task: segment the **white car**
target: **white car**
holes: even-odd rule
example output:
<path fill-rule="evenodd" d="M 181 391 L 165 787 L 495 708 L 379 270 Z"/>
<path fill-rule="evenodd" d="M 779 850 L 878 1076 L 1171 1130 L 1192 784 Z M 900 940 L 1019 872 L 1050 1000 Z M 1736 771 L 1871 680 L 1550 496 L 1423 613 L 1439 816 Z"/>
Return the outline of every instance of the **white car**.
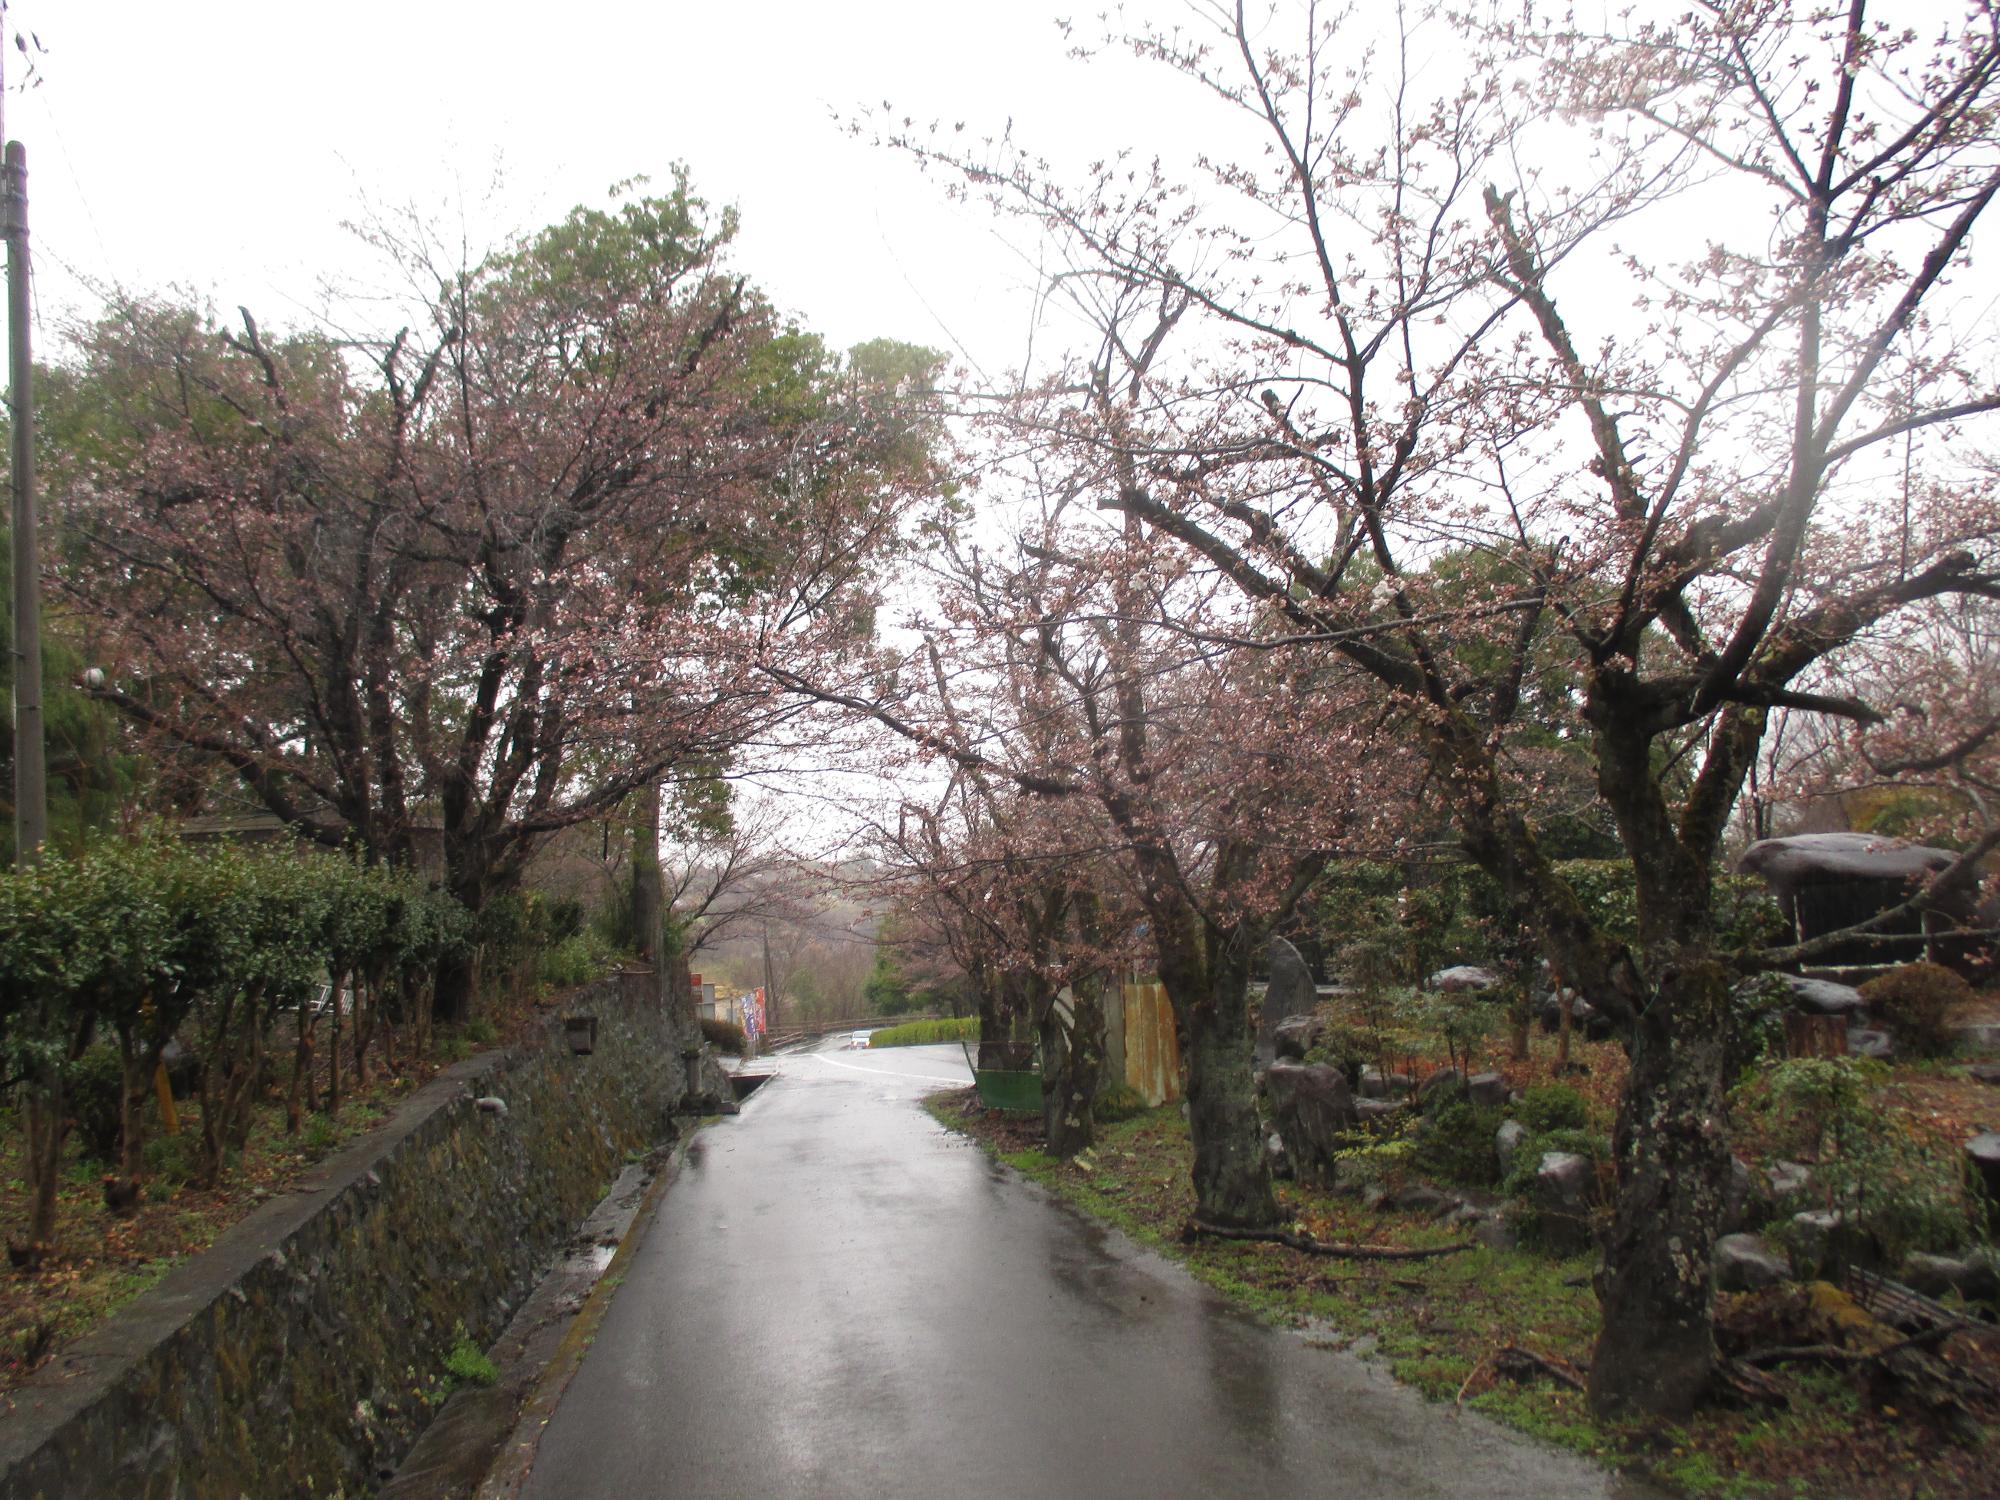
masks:
<path fill-rule="evenodd" d="M 870 1033 L 866 1031 L 853 1031 L 845 1045 L 848 1049 L 865 1048 L 870 1045 Z"/>

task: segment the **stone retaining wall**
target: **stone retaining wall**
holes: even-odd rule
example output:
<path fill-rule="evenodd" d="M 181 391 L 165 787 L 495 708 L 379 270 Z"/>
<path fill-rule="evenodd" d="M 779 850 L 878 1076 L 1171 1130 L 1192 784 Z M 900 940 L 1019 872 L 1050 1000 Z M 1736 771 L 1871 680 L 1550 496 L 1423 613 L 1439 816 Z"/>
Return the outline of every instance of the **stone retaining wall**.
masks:
<path fill-rule="evenodd" d="M 448 1351 L 461 1335 L 488 1344 L 630 1155 L 667 1139 L 689 1076 L 681 1055 L 688 1028 L 659 1003 L 651 974 L 612 977 L 573 995 L 563 1009 L 599 1017 L 594 1053 L 572 1056 L 557 1019 L 536 1040 L 457 1064 L 402 1104 L 383 1127 L 323 1164 L 39 1372 L 0 1419 L 0 1500 L 59 1500 L 63 1497 L 352 1497 L 372 1493 L 426 1422 Z M 478 1097 L 502 1099 L 505 1113 L 477 1108 Z"/>

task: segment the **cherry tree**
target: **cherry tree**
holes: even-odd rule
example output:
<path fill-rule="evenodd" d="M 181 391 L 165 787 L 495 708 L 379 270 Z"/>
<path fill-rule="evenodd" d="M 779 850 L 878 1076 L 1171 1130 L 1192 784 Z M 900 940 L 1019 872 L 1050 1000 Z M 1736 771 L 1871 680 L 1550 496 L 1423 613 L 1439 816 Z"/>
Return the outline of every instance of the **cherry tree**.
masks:
<path fill-rule="evenodd" d="M 2000 407 L 1991 351 L 1970 339 L 1959 282 L 2000 179 L 2000 25 L 1986 0 L 1931 16 L 1920 30 L 1862 0 L 1697 0 L 1615 11 L 1594 28 L 1565 13 L 1455 16 L 1469 43 L 1447 37 L 1440 18 L 1402 11 L 1384 36 L 1317 6 L 1253 16 L 1243 3 L 1194 5 L 1194 19 L 1112 39 L 1215 108 L 1212 144 L 1190 183 L 1144 152 L 1105 156 L 1075 183 L 1007 141 L 961 148 L 950 131 L 896 135 L 925 168 L 1037 230 L 1057 271 L 1049 291 L 1090 334 L 1073 357 L 1027 378 L 1007 409 L 1008 442 L 1032 441 L 1063 483 L 1129 523 L 1135 548 L 1171 542 L 1288 632 L 1300 653 L 1362 672 L 1398 701 L 1464 846 L 1566 975 L 1626 1028 L 1632 1069 L 1615 1136 L 1618 1190 L 1598 1287 L 1604 1317 L 1589 1388 L 1597 1410 L 1684 1413 L 1712 1380 L 1711 1261 L 1727 1167 L 1724 1054 L 1739 963 L 1717 940 L 1713 891 L 1720 843 L 1774 712 L 1876 724 L 1887 711 L 1862 691 L 1829 688 L 1828 666 L 1907 610 L 2000 589 L 1993 477 L 1961 459 L 1968 434 Z M 1529 668 L 1553 630 L 1573 679 L 1568 713 L 1638 882 L 1638 941 L 1605 932 L 1544 850 L 1532 767 L 1508 753 Z M 1493 559 L 1477 588 L 1442 588 L 1433 561 L 1474 550 Z"/>
<path fill-rule="evenodd" d="M 877 345 L 842 360 L 780 317 L 723 259 L 734 221 L 710 213 L 682 179 L 669 194 L 586 210 L 470 268 L 411 260 L 427 295 L 422 320 L 382 342 L 338 340 L 321 330 L 274 338 L 246 312 L 232 329 L 156 306 L 128 308 L 81 335 L 78 441 L 55 472 L 73 559 L 56 581 L 68 608 L 95 624 L 111 680 L 101 692 L 161 744 L 228 769 L 260 806 L 312 837 L 410 865 L 435 836 L 449 891 L 474 910 L 516 882 L 533 851 L 559 830 L 599 817 L 688 764 L 715 765 L 793 712 L 749 664 L 842 654 L 865 640 L 878 567 L 894 543 L 903 501 L 929 481 L 929 433 L 915 409 L 930 358 Z M 472 975 L 440 989 L 441 1007 L 462 1014 Z"/>
<path fill-rule="evenodd" d="M 1041 986 L 1033 1003 L 1042 1005 L 1063 972 L 1090 966 L 1089 949 L 1126 940 L 1098 912 L 1064 941 L 1062 919 L 1087 907 L 1088 892 L 1070 874 L 1087 859 L 1114 867 L 1123 899 L 1144 926 L 1144 948 L 1175 1013 L 1187 1088 L 1197 1225 L 1225 1231 L 1270 1229 L 1283 1218 L 1270 1178 L 1255 1095 L 1248 984 L 1265 945 L 1337 852 L 1379 850 L 1399 835 L 1415 766 L 1378 694 L 1351 668 L 1286 651 L 1264 608 L 1247 608 L 1198 558 L 1129 520 L 1114 526 L 1069 515 L 1074 495 L 1044 493 L 1000 549 L 946 536 L 934 574 L 936 603 L 913 622 L 924 643 L 894 670 L 841 689 L 793 679 L 800 692 L 872 716 L 977 789 L 962 846 L 926 829 L 927 864 L 951 871 L 954 899 L 1003 977 Z M 1024 798 L 1048 805 L 1036 815 L 1016 811 Z"/>

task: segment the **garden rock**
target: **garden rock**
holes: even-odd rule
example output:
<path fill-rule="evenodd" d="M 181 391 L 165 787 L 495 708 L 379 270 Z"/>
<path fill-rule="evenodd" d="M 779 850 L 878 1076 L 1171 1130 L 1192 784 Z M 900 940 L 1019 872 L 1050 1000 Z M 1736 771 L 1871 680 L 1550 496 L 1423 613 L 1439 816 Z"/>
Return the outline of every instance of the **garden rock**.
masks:
<path fill-rule="evenodd" d="M 1396 1189 L 1385 1200 L 1386 1206 L 1405 1212 L 1437 1218 L 1447 1215 L 1467 1206 L 1463 1198 L 1429 1184 L 1411 1183 Z"/>
<path fill-rule="evenodd" d="M 1535 1178 L 1534 1201 L 1539 1217 L 1543 1242 L 1554 1254 L 1566 1256 L 1580 1253 L 1592 1247 L 1594 1240 L 1590 1219 L 1597 1192 L 1596 1170 L 1589 1158 L 1576 1153 L 1554 1151 L 1543 1154 Z"/>
<path fill-rule="evenodd" d="M 1882 1061 L 1892 1061 L 1895 1055 L 1895 1047 L 1893 1039 L 1888 1033 L 1873 1029 L 1854 1027 L 1847 1030 L 1847 1047 L 1850 1055 Z"/>
<path fill-rule="evenodd" d="M 1866 1003 L 1857 989 L 1831 981 L 1790 974 L 1776 976 L 1790 990 L 1793 1008 L 1809 1014 L 1853 1016 L 1866 1010 Z"/>
<path fill-rule="evenodd" d="M 1956 1293 L 1969 1301 L 1988 1300 L 2000 1292 L 2000 1278 L 1990 1255 L 1977 1252 L 1964 1259 L 1914 1250 L 1908 1254 L 1898 1272 L 1898 1279 L 1922 1294 L 1933 1297 Z"/>
<path fill-rule="evenodd" d="M 1792 1266 L 1799 1279 L 1819 1277 L 1836 1281 L 1849 1267 L 1865 1264 L 1869 1257 L 1866 1239 L 1858 1224 L 1851 1224 L 1847 1216 L 1839 1210 L 1817 1209 L 1793 1214 L 1791 1221 L 1790 1245 Z"/>
<path fill-rule="evenodd" d="M 1306 1014 L 1288 1015 L 1275 1026 L 1273 1036 L 1276 1058 L 1302 1062 L 1310 1048 L 1318 1041 L 1325 1028 L 1325 1023 L 1318 1015 Z"/>
<path fill-rule="evenodd" d="M 1722 1226 L 1725 1234 L 1732 1234 L 1769 1219 L 1772 1206 L 1767 1193 L 1761 1190 L 1758 1175 L 1738 1157 L 1731 1157 L 1729 1179 L 1725 1186 Z"/>
<path fill-rule="evenodd" d="M 1515 1120 L 1505 1120 L 1495 1134 L 1495 1149 L 1501 1175 L 1504 1177 L 1511 1171 L 1515 1157 L 1528 1136 L 1527 1128 Z"/>
<path fill-rule="evenodd" d="M 1505 1216 L 1493 1216 L 1482 1220 L 1472 1229 L 1472 1238 L 1482 1247 L 1501 1252 L 1513 1252 L 1520 1248 L 1520 1236 L 1517 1227 Z"/>
<path fill-rule="evenodd" d="M 1267 1068 L 1277 1056 L 1291 1055 L 1303 1060 L 1310 1038 L 1294 1053 L 1286 1054 L 1277 1034 L 1292 1019 L 1309 1016 L 1316 1004 L 1316 993 L 1312 973 L 1293 944 L 1281 936 L 1273 936 L 1266 947 L 1269 979 L 1261 1006 L 1256 1051 L 1258 1066 Z"/>
<path fill-rule="evenodd" d="M 2000 1024 L 1990 1023 L 1969 1023 L 1953 1027 L 1952 1032 L 1959 1050 L 1966 1053 L 1985 1054 L 2000 1051 Z"/>
<path fill-rule="evenodd" d="M 1331 1066 L 1275 1062 L 1265 1077 L 1273 1121 L 1299 1181 L 1314 1186 L 1332 1187 L 1341 1136 L 1359 1122 L 1354 1101 L 1344 1074 Z"/>
<path fill-rule="evenodd" d="M 1360 1092 L 1366 1097 L 1379 1099 L 1408 1093 L 1413 1083 L 1409 1075 L 1397 1072 L 1385 1074 L 1375 1067 L 1363 1067 L 1360 1079 Z"/>
<path fill-rule="evenodd" d="M 1446 994 L 1477 993 L 1493 989 L 1499 982 L 1497 976 L 1487 969 L 1470 965 L 1457 965 L 1440 970 L 1429 977 L 1426 987 Z"/>
<path fill-rule="evenodd" d="M 1766 1175 L 1772 1199 L 1778 1203 L 1803 1193 L 1811 1186 L 1811 1174 L 1809 1168 L 1799 1163 L 1788 1161 L 1779 1161 L 1768 1167 Z"/>
<path fill-rule="evenodd" d="M 2000 1062 L 1976 1063 L 1968 1069 L 1968 1075 L 1972 1080 L 1988 1085 L 2000 1085 Z"/>
<path fill-rule="evenodd" d="M 1539 1020 L 1544 1032 L 1552 1034 L 1560 1030 L 1560 997 L 1552 992 L 1543 998 L 1538 1007 Z M 1574 991 L 1567 991 L 1572 1003 L 1572 1019 L 1574 1028 L 1581 1031 L 1600 1016 L 1597 1009 Z"/>
<path fill-rule="evenodd" d="M 1354 1107 L 1361 1124 L 1379 1129 L 1386 1129 L 1399 1117 L 1407 1113 L 1409 1108 L 1407 1102 L 1364 1098 L 1356 1101 Z"/>
<path fill-rule="evenodd" d="M 1973 1137 L 1964 1148 L 1990 1204 L 2000 1204 L 2000 1133 L 1985 1131 Z"/>
<path fill-rule="evenodd" d="M 1273 1178 L 1288 1180 L 1294 1176 L 1294 1168 L 1289 1154 L 1286 1150 L 1281 1136 L 1275 1129 L 1266 1137 L 1266 1157 Z"/>
<path fill-rule="evenodd" d="M 1466 1080 L 1466 1090 L 1470 1103 L 1477 1108 L 1496 1109 L 1506 1105 L 1510 1092 L 1503 1076 L 1496 1072 L 1486 1072 L 1473 1075 Z"/>
<path fill-rule="evenodd" d="M 1728 1292 L 1756 1291 L 1791 1280 L 1791 1268 L 1786 1258 L 1760 1236 L 1744 1233 L 1724 1235 L 1716 1242 L 1713 1261 L 1716 1290 Z"/>

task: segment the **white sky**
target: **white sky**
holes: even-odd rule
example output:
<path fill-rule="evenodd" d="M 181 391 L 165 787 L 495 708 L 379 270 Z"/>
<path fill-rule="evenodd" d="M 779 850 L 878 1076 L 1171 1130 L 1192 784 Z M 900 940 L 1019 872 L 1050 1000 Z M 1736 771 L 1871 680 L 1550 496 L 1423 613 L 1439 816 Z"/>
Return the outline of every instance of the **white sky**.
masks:
<path fill-rule="evenodd" d="M 696 190 L 743 213 L 736 260 L 775 300 L 839 346 L 882 335 L 949 348 L 955 336 L 985 364 L 1018 362 L 1025 337 L 1031 269 L 999 243 L 984 211 L 954 208 L 900 156 L 843 134 L 832 116 L 893 100 L 898 114 L 967 122 L 966 140 L 1006 129 L 1044 148 L 1112 138 L 1121 116 L 1149 143 L 1173 122 L 1131 115 L 1114 86 L 1131 65 L 1086 70 L 1068 60 L 1054 17 L 1079 11 L 1073 0 L 817 0 L 524 5 L 515 0 L 361 0 L 308 6 L 291 0 L 12 0 L 8 29 L 33 31 L 46 51 L 32 59 L 40 84 L 27 88 L 22 54 L 7 47 L 6 134 L 26 144 L 44 349 L 65 314 L 91 310 L 90 280 L 140 292 L 183 286 L 278 325 L 308 317 L 322 277 L 366 278 L 371 262 L 341 222 L 412 204 L 447 227 L 461 223 L 475 251 L 554 219 L 635 174 L 665 183 L 675 159 L 688 162 Z"/>

